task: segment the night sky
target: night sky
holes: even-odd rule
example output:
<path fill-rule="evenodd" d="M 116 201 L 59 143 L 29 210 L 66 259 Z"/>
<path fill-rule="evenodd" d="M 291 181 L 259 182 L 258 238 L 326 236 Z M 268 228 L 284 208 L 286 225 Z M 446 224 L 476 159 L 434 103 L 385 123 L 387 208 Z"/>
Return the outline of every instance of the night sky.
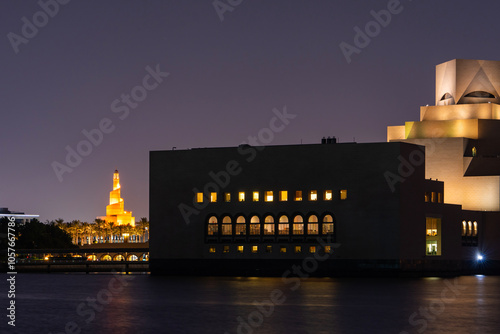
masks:
<path fill-rule="evenodd" d="M 91 221 L 105 213 L 114 170 L 119 169 L 126 210 L 132 210 L 137 220 L 148 215 L 149 151 L 203 147 L 236 146 L 268 127 L 276 109 L 297 116 L 281 131 L 275 133 L 271 145 L 319 143 L 323 136 L 336 136 L 342 142 L 382 142 L 386 140 L 386 126 L 419 119 L 419 106 L 434 103 L 434 71 L 437 64 L 456 58 L 500 60 L 500 32 L 498 25 L 499 1 L 401 1 L 399 5 L 394 1 L 294 1 L 220 0 L 217 13 L 212 0 L 182 1 L 90 1 L 72 0 L 56 9 L 53 0 L 46 0 L 53 17 L 43 14 L 37 1 L 11 1 L 0 1 L 0 58 L 2 66 L 0 77 L 1 126 L 0 137 L 0 207 L 39 215 L 42 221 L 56 219 Z M 355 26 L 365 31 L 367 23 L 372 36 L 369 41 L 358 39 L 358 47 L 348 62 L 340 47 L 343 41 L 355 48 Z M 85 130 L 95 135 L 91 147 L 81 144 L 79 149 L 87 155 L 72 161 L 73 168 L 66 163 L 67 149 L 76 150 L 80 142 L 87 140 Z M 370 22 L 376 20 L 370 11 L 387 10 L 388 5 L 394 13 L 379 18 L 385 27 Z M 53 166 L 66 168 L 57 176 Z M 106 131 L 101 138 L 96 129 L 101 126 Z M 29 30 L 35 19 L 39 26 Z M 157 71 L 156 80 L 148 73 Z"/>

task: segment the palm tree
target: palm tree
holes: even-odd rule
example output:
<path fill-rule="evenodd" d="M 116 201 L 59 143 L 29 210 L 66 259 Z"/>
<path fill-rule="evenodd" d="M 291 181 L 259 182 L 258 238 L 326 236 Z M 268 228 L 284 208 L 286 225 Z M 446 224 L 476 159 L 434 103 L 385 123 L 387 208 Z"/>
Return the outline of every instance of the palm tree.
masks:
<path fill-rule="evenodd" d="M 145 234 L 146 232 L 149 228 L 149 223 L 146 217 L 142 217 L 138 223 L 137 224 L 140 231 L 141 235 L 142 242 L 146 242 L 145 239 Z"/>
<path fill-rule="evenodd" d="M 97 236 L 97 239 L 100 240 L 102 236 L 105 229 L 105 221 L 101 219 L 97 218 L 94 220 L 95 224 L 95 228 Z"/>

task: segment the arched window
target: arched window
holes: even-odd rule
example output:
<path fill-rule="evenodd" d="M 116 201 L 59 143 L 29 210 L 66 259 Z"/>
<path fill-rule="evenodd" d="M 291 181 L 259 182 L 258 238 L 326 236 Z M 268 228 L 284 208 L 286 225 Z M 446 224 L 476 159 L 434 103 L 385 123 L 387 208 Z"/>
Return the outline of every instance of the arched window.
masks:
<path fill-rule="evenodd" d="M 269 215 L 265 217 L 264 230 L 264 235 L 274 235 L 275 233 L 275 229 L 274 218 L 270 215 Z"/>
<path fill-rule="evenodd" d="M 324 235 L 333 234 L 334 232 L 333 217 L 330 215 L 325 215 L 325 216 L 323 219 L 322 230 L 322 234 Z"/>
<path fill-rule="evenodd" d="M 307 231 L 308 235 L 316 235 L 319 233 L 318 226 L 318 219 L 316 215 L 311 215 L 308 219 L 308 224 Z"/>
<path fill-rule="evenodd" d="M 133 254 L 132 254 L 130 255 L 129 255 L 127 260 L 130 261 L 138 261 L 138 256 Z"/>
<path fill-rule="evenodd" d="M 103 255 L 101 258 L 101 261 L 111 261 L 112 259 L 110 255 L 109 254 L 105 254 L 107 255 Z"/>
<path fill-rule="evenodd" d="M 123 255 L 119 254 L 114 257 L 114 261 L 125 261 L 125 259 Z"/>
<path fill-rule="evenodd" d="M 222 235 L 232 235 L 232 226 L 231 219 L 229 216 L 225 216 L 223 219 L 222 224 Z"/>
<path fill-rule="evenodd" d="M 468 227 L 467 236 L 471 236 L 472 234 L 472 223 L 470 220 L 468 223 Z"/>
<path fill-rule="evenodd" d="M 250 224 L 250 235 L 260 235 L 260 220 L 258 216 L 255 215 L 251 217 Z"/>
<path fill-rule="evenodd" d="M 467 223 L 464 219 L 464 221 L 462 221 L 462 236 L 466 236 L 467 232 Z"/>
<path fill-rule="evenodd" d="M 289 220 L 287 216 L 286 215 L 282 215 L 279 219 L 278 230 L 279 235 L 289 235 Z"/>
<path fill-rule="evenodd" d="M 246 229 L 245 218 L 242 216 L 238 216 L 236 222 L 236 235 L 245 235 L 246 233 Z"/>
<path fill-rule="evenodd" d="M 473 236 L 477 236 L 478 228 L 477 223 L 475 220 L 473 223 Z"/>
<path fill-rule="evenodd" d="M 215 216 L 211 216 L 208 221 L 208 226 L 207 231 L 208 235 L 217 235 L 218 233 L 218 221 L 216 217 Z"/>
<path fill-rule="evenodd" d="M 293 234 L 296 235 L 303 235 L 304 233 L 304 225 L 302 216 L 298 215 L 297 214 L 294 218 L 293 229 Z"/>

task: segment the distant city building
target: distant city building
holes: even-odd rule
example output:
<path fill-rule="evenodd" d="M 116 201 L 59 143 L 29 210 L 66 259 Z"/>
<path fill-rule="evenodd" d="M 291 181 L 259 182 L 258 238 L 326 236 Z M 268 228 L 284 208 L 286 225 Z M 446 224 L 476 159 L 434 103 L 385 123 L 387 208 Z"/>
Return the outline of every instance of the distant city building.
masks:
<path fill-rule="evenodd" d="M 499 106 L 500 62 L 470 61 L 456 60 L 437 66 L 437 107 L 422 107 L 421 122 L 408 122 L 403 127 L 388 127 L 388 143 L 338 143 L 334 140 L 323 140 L 321 144 L 256 147 L 247 145 L 237 147 L 163 151 L 150 151 L 150 221 L 152 231 L 150 245 L 150 268 L 152 273 L 255 276 L 270 275 L 306 277 L 310 275 L 344 275 L 364 273 L 390 274 L 409 273 L 415 274 L 468 273 L 500 269 L 500 110 Z"/>
<path fill-rule="evenodd" d="M 96 217 L 105 221 L 114 223 L 117 225 L 125 225 L 130 224 L 131 226 L 135 226 L 135 217 L 132 216 L 132 211 L 124 211 L 124 201 L 121 197 L 121 188 L 119 174 L 118 170 L 115 170 L 113 177 L 113 189 L 110 193 L 109 205 L 106 206 L 106 216 Z"/>
<path fill-rule="evenodd" d="M 23 213 L 25 212 L 10 211 L 6 208 L 0 208 L 0 218 L 5 217 L 15 217 L 16 221 L 16 223 L 21 224 L 25 224 L 26 222 L 30 222 L 33 219 L 38 219 L 40 215 L 28 214 Z"/>

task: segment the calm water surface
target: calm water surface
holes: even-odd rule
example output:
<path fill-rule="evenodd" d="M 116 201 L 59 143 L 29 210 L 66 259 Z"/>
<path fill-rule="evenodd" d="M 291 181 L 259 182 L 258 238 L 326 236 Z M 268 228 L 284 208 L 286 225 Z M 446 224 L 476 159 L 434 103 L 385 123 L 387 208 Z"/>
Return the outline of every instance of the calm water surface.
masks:
<path fill-rule="evenodd" d="M 127 280 L 119 280 L 111 274 L 18 274 L 16 290 L 16 328 L 8 326 L 4 312 L 0 333 L 98 333 L 143 334 L 152 333 L 366 333 L 500 333 L 500 277 L 472 276 L 445 279 L 437 278 L 405 279 L 297 279 L 285 282 L 280 278 L 178 278 L 143 275 L 128 275 Z M 7 305 L 7 286 L 3 278 L 1 298 L 2 305 Z"/>

